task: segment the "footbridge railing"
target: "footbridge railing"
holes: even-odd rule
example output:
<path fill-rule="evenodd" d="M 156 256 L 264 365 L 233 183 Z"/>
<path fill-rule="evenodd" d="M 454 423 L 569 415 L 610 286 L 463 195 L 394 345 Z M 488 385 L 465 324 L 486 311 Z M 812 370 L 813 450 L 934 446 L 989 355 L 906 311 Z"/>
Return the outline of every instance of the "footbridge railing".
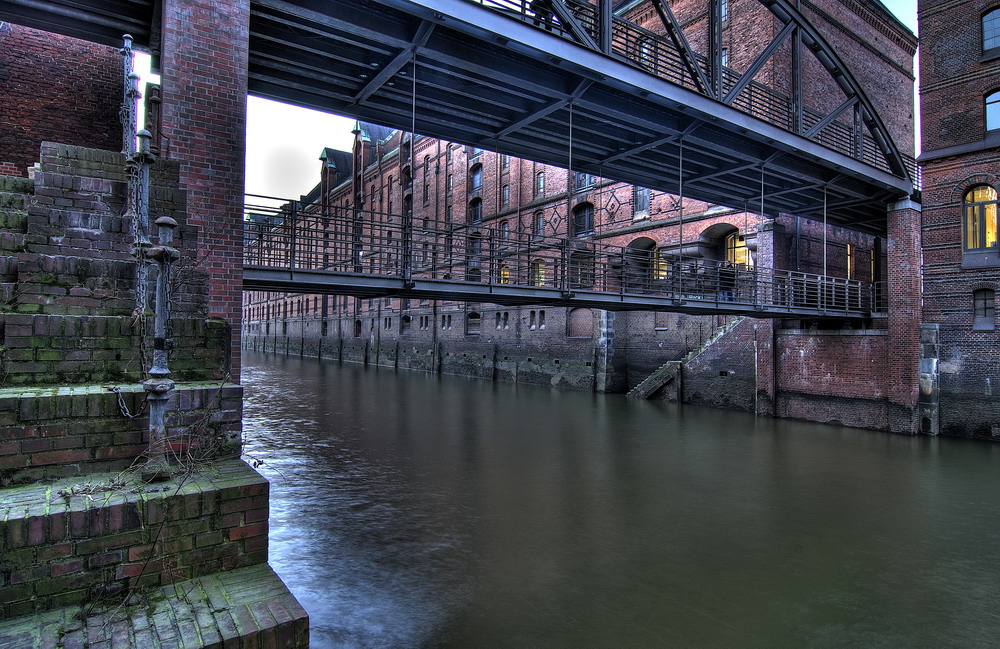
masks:
<path fill-rule="evenodd" d="M 696 313 L 736 313 L 766 317 L 867 317 L 879 310 L 875 286 L 856 280 L 747 265 L 665 252 L 663 248 L 646 250 L 607 244 L 589 235 L 562 237 L 540 234 L 495 222 L 469 224 L 420 219 L 408 226 L 396 215 L 314 204 L 305 209 L 294 201 L 280 208 L 248 204 L 244 230 L 244 286 L 248 289 L 340 294 L 373 297 L 387 295 L 514 304 L 583 304 L 613 310 L 667 310 Z"/>

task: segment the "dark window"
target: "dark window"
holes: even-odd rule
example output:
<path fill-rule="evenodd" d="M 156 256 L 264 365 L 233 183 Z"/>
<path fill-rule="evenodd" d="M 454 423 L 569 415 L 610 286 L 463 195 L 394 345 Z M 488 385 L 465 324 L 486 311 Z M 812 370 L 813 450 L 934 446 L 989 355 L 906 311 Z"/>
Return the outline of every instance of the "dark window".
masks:
<path fill-rule="evenodd" d="M 538 237 L 542 236 L 544 234 L 545 224 L 545 218 L 543 212 L 539 211 L 534 214 L 533 223 L 533 234 Z"/>
<path fill-rule="evenodd" d="M 539 172 L 536 174 L 535 191 L 535 195 L 540 196 L 544 194 L 545 188 L 545 176 L 544 172 Z"/>
<path fill-rule="evenodd" d="M 478 191 L 482 189 L 483 173 L 483 167 L 480 165 L 474 165 L 470 171 L 471 184 L 470 185 L 470 191 Z"/>
<path fill-rule="evenodd" d="M 983 50 L 985 51 L 1000 47 L 1000 9 L 996 9 L 982 16 L 982 35 L 983 39 L 982 44 Z"/>
<path fill-rule="evenodd" d="M 477 335 L 480 333 L 481 323 L 481 315 L 476 312 L 469 312 L 466 317 L 466 335 Z"/>
<path fill-rule="evenodd" d="M 973 293 L 974 309 L 974 318 L 973 329 L 981 331 L 995 330 L 995 291 L 988 289 L 977 290 Z"/>
<path fill-rule="evenodd" d="M 594 183 L 593 175 L 587 173 L 577 172 L 575 174 L 575 189 L 578 191 L 588 189 L 592 187 Z"/>
<path fill-rule="evenodd" d="M 499 229 L 500 238 L 503 240 L 509 239 L 510 232 L 509 223 L 506 221 L 501 221 Z"/>
<path fill-rule="evenodd" d="M 510 194 L 510 186 L 506 184 L 502 186 L 502 205 L 506 206 L 509 204 Z"/>
<path fill-rule="evenodd" d="M 592 204 L 584 203 L 573 209 L 573 235 L 576 236 L 588 234 L 594 231 L 594 209 Z"/>
<path fill-rule="evenodd" d="M 985 130 L 990 131 L 1000 129 L 1000 91 L 995 91 L 985 97 Z"/>
<path fill-rule="evenodd" d="M 469 223 L 480 223 L 482 220 L 482 199 L 476 198 L 469 202 Z"/>
<path fill-rule="evenodd" d="M 995 189 L 987 185 L 980 185 L 969 190 L 965 195 L 963 202 L 964 212 L 964 250 L 996 249 L 997 245 L 997 193 Z"/>
<path fill-rule="evenodd" d="M 648 188 L 638 187 L 634 187 L 633 190 L 634 214 L 638 214 L 643 213 L 648 214 L 650 207 L 650 191 Z"/>

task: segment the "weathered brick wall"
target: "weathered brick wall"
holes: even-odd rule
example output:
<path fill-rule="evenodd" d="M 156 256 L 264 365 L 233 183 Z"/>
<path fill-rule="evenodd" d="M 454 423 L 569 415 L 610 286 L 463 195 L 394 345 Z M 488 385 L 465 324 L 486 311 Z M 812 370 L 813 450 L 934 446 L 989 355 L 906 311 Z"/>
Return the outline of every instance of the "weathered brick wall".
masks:
<path fill-rule="evenodd" d="M 983 141 L 985 133 L 984 97 L 997 88 L 997 78 L 1000 73 L 1000 57 L 985 58 L 982 48 L 981 14 L 997 6 L 991 2 L 928 0 L 918 0 L 921 43 L 920 65 L 921 73 L 921 133 L 923 153 Z"/>
<path fill-rule="evenodd" d="M 82 604 L 117 594 L 135 585 L 156 586 L 262 563 L 267 561 L 268 482 L 239 460 L 217 463 L 194 476 L 180 476 L 151 488 L 112 487 L 104 490 L 96 484 L 78 485 L 62 483 L 61 494 L 50 487 L 34 485 L 7 490 L 0 511 L 0 615 L 4 619 L 60 607 Z"/>
<path fill-rule="evenodd" d="M 144 402 L 145 394 L 140 384 L 122 385 L 85 385 L 30 389 L 20 388 L 0 389 L 0 487 L 42 480 L 127 469 L 146 450 L 148 441 L 148 411 Z M 184 457 L 230 456 L 239 451 L 242 405 L 240 388 L 233 386 L 221 387 L 217 384 L 187 383 L 179 386 L 168 408 L 167 433 L 171 447 Z M 123 411 L 112 387 L 119 387 L 125 408 L 135 418 L 129 419 Z"/>
<path fill-rule="evenodd" d="M 143 349 L 140 324 L 135 318 L 136 263 L 132 255 L 132 225 L 123 215 L 127 189 L 122 154 L 46 142 L 41 149 L 41 164 L 33 181 L 8 179 L 0 183 L 0 327 L 0 386 L 132 382 L 142 380 L 140 359 Z M 226 371 L 229 330 L 225 323 L 205 318 L 204 272 L 190 263 L 196 256 L 197 229 L 187 224 L 185 195 L 177 189 L 177 164 L 161 160 L 152 169 L 150 198 L 151 214 L 172 216 L 180 224 L 174 240 L 183 257 L 174 274 L 171 298 L 171 335 L 175 341 L 170 363 L 175 378 L 182 381 L 221 379 Z"/>
<path fill-rule="evenodd" d="M 226 321 L 232 329 L 229 372 L 238 380 L 240 347 L 239 343 L 242 272 L 242 235 L 249 12 L 249 0 L 241 0 L 222 3 L 211 0 L 165 0 L 163 4 L 162 85 L 162 131 L 170 139 L 171 157 L 180 160 L 180 183 L 188 194 L 191 222 L 202 230 L 199 258 L 208 274 L 209 313 Z"/>
<path fill-rule="evenodd" d="M 755 320 L 743 319 L 714 343 L 683 364 L 681 372 L 681 394 L 683 403 L 709 406 L 749 412 L 754 412 L 756 401 L 755 350 L 754 340 L 755 332 Z"/>
<path fill-rule="evenodd" d="M 26 176 L 28 167 L 38 161 L 39 146 L 44 141 L 54 141 L 115 151 L 122 149 L 122 133 L 119 115 L 122 93 L 122 58 L 117 49 L 7 23 L 0 23 L 0 175 Z"/>
<path fill-rule="evenodd" d="M 777 371 L 778 393 L 775 412 L 779 416 L 881 430 L 888 428 L 886 409 L 888 393 L 887 374 L 889 338 L 885 330 L 828 331 L 778 330 L 777 335 Z"/>

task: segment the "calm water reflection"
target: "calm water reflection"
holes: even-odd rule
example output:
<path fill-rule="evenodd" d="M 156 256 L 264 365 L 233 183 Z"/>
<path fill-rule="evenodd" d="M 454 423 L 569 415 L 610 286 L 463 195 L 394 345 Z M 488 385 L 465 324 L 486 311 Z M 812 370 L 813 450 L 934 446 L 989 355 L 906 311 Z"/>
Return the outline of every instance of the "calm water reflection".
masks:
<path fill-rule="evenodd" d="M 311 614 L 313 648 L 349 648 L 942 647 L 997 647 L 1000 638 L 1000 445 L 898 436 L 796 422 L 760 420 L 741 414 L 534 388 L 247 353 L 244 361 L 246 453 L 266 461 L 260 470 L 271 480 L 271 563 Z"/>

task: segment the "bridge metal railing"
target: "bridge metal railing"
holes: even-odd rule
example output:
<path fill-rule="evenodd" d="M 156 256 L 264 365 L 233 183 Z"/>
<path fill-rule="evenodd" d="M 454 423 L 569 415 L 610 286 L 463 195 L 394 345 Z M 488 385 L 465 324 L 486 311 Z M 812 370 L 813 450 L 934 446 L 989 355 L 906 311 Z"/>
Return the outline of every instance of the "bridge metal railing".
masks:
<path fill-rule="evenodd" d="M 669 38 L 615 15 L 611 21 L 612 27 L 610 36 L 611 52 L 626 62 L 660 78 L 691 90 L 698 91 L 698 84 L 685 64 L 683 55 Z M 572 41 L 576 40 L 571 27 L 561 21 L 551 7 L 553 2 L 561 2 L 584 31 L 596 42 L 600 41 L 600 9 L 594 0 L 469 0 Z M 844 115 L 828 124 L 812 136 L 813 140 L 831 149 L 864 162 L 883 171 L 892 172 L 890 164 L 867 129 L 859 129 L 852 119 L 853 111 L 845 111 Z M 746 113 L 791 132 L 795 132 L 793 102 L 789 95 L 757 81 L 750 81 L 732 104 Z M 802 107 L 802 131 L 807 131 L 823 119 L 826 113 L 807 107 Z M 727 93 L 741 80 L 742 74 L 731 68 L 723 67 L 721 84 L 723 93 Z M 710 76 L 711 64 L 707 56 L 695 53 L 695 63 L 706 77 Z M 918 168 L 914 156 L 903 154 L 903 160 L 912 179 L 918 180 Z"/>
<path fill-rule="evenodd" d="M 587 237 L 557 237 L 490 224 L 467 224 L 414 218 L 409 242 L 401 216 L 314 203 L 306 208 L 295 202 L 267 206 L 261 197 L 249 197 L 244 226 L 244 266 L 291 271 L 323 271 L 331 274 L 439 281 L 442 286 L 480 287 L 485 294 L 506 287 L 555 288 L 565 295 L 586 292 L 618 295 L 623 302 L 650 294 L 681 301 L 740 307 L 789 313 L 823 311 L 827 316 L 868 314 L 879 309 L 875 286 L 858 280 L 743 265 L 730 266 L 717 260 L 613 245 Z M 442 288 L 442 299 L 447 299 L 447 290 Z"/>

